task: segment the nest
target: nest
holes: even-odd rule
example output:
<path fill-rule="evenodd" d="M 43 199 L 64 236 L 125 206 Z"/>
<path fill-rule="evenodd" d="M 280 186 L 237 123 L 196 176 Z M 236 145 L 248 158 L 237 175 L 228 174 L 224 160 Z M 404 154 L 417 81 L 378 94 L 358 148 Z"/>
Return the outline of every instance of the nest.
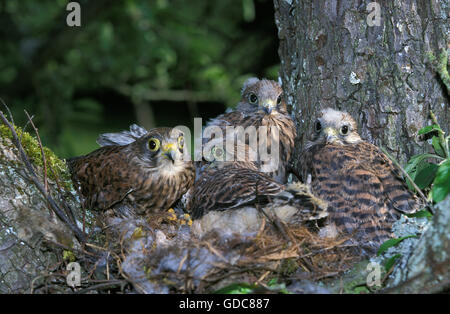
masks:
<path fill-rule="evenodd" d="M 201 239 L 191 236 L 188 224 L 177 225 L 170 214 L 160 220 L 161 224 L 155 229 L 145 220 L 115 220 L 109 227 L 116 232 L 108 233 L 112 240 L 107 243 L 114 243 L 114 239 L 120 239 L 120 245 L 109 249 L 109 256 L 117 256 L 117 264 L 122 276 L 140 293 L 210 293 L 237 282 L 244 282 L 261 289 L 269 289 L 268 282 L 275 280 L 288 283 L 300 280 L 307 280 L 313 282 L 336 278 L 362 259 L 360 253 L 354 245 L 350 244 L 347 236 L 333 239 L 320 237 L 317 232 L 317 227 L 310 225 L 283 225 L 283 231 L 276 225 L 265 220 L 256 236 L 246 237 L 238 235 L 224 239 L 212 232 Z"/>
<path fill-rule="evenodd" d="M 11 124 L 0 111 L 2 121 L 11 132 L 11 142 L 17 147 L 10 151 L 12 158 L 22 165 L 21 176 L 28 180 L 42 196 L 42 210 L 37 210 L 37 206 L 33 206 L 33 217 L 27 224 L 31 234 L 40 234 L 40 242 L 45 244 L 46 253 L 50 252 L 54 259 L 31 278 L 28 292 L 37 293 L 100 293 L 104 292 L 121 293 L 139 292 L 146 293 L 210 293 L 235 282 L 246 282 L 258 289 L 271 292 L 268 281 L 275 279 L 288 283 L 300 280 L 320 281 L 339 276 L 361 258 L 345 237 L 331 239 L 320 237 L 314 220 L 304 224 L 289 225 L 265 218 L 255 236 L 237 236 L 224 238 L 213 233 L 199 239 L 190 234 L 190 217 L 183 214 L 179 217 L 172 211 L 145 218 L 122 219 L 103 213 L 89 213 L 67 202 L 67 191 L 55 180 L 47 176 L 48 161 L 42 153 L 42 167 L 32 163 L 22 147 L 22 142 Z M 68 287 L 67 279 L 72 270 L 69 266 L 72 261 L 81 266 L 81 286 Z M 55 220 L 65 228 L 54 233 L 53 228 L 41 229 L 53 225 Z M 43 148 L 39 140 L 38 147 Z M 87 220 L 93 220 L 90 225 Z"/>

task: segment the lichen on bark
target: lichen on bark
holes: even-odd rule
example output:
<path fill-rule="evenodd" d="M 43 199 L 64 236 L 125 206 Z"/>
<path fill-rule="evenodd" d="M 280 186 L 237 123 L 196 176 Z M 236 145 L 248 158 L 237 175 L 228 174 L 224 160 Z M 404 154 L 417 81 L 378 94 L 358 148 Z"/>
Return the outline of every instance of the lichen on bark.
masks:
<path fill-rule="evenodd" d="M 46 161 L 48 163 L 47 176 L 54 180 L 57 178 L 65 184 L 71 184 L 70 175 L 64 160 L 63 160 L 58 157 L 47 147 L 43 147 Z M 15 126 L 15 130 L 19 137 L 27 155 L 32 163 L 42 169 L 44 167 L 41 149 L 38 142 L 35 137 L 24 131 L 19 127 Z M 0 136 L 5 146 L 10 147 L 14 147 L 11 142 L 12 134 L 10 129 L 1 123 L 0 128 Z"/>
<path fill-rule="evenodd" d="M 25 166 L 18 156 L 18 151 L 11 141 L 11 131 L 4 125 L 0 125 L 0 267 L 0 293 L 30 293 L 33 284 L 37 288 L 54 265 L 58 262 L 59 249 L 50 246 L 52 242 L 68 248 L 78 248 L 78 244 L 70 229 L 57 218 L 54 213 L 49 210 L 47 202 L 41 193 L 31 182 L 27 174 Z M 48 149 L 44 147 L 44 150 L 48 164 L 48 185 L 52 191 L 59 191 L 52 194 L 57 198 L 62 197 L 73 208 L 79 208 L 78 203 L 74 195 L 64 162 Z M 41 152 L 37 140 L 27 133 L 22 131 L 16 127 L 18 135 L 22 137 L 22 144 L 43 183 Z"/>

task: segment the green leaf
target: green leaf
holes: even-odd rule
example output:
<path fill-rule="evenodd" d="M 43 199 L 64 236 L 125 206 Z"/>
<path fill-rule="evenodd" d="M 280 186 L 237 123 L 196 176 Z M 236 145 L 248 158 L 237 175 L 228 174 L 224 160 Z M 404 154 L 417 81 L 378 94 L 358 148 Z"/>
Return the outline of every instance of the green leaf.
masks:
<path fill-rule="evenodd" d="M 397 259 L 403 255 L 399 254 L 396 254 L 387 260 L 384 265 L 386 271 L 389 272 L 390 270 L 394 265 Z"/>
<path fill-rule="evenodd" d="M 435 136 L 433 136 L 432 141 L 432 145 L 434 149 L 436 154 L 442 157 L 445 157 L 445 153 L 443 148 L 440 142 L 439 137 Z"/>
<path fill-rule="evenodd" d="M 411 157 L 411 158 L 403 169 L 406 171 L 413 181 L 415 181 L 416 176 L 418 172 L 426 166 L 425 160 L 429 158 L 437 158 L 441 159 L 443 158 L 434 154 L 421 154 Z M 415 190 L 413 186 L 409 180 L 406 180 L 408 186 L 410 190 L 414 192 Z"/>
<path fill-rule="evenodd" d="M 359 285 L 355 286 L 352 290 L 352 293 L 357 294 L 367 294 L 372 292 L 365 286 L 363 285 Z"/>
<path fill-rule="evenodd" d="M 417 171 L 414 181 L 420 189 L 423 189 L 429 186 L 433 181 L 435 177 L 438 167 L 436 164 L 429 163 L 425 163 L 427 164 L 419 171 Z"/>
<path fill-rule="evenodd" d="M 433 216 L 433 214 L 427 210 L 425 209 L 424 209 L 412 214 L 405 214 L 407 217 L 412 218 L 428 218 Z"/>
<path fill-rule="evenodd" d="M 428 158 L 437 158 L 442 159 L 441 157 L 434 154 L 420 154 L 418 155 L 414 155 L 408 162 L 404 169 L 408 174 L 412 171 L 413 171 L 420 162 Z"/>
<path fill-rule="evenodd" d="M 419 130 L 418 135 L 426 134 L 435 131 L 440 131 L 442 132 L 441 128 L 438 125 L 434 124 L 432 125 L 426 126 Z"/>
<path fill-rule="evenodd" d="M 272 278 L 267 284 L 269 287 L 275 285 L 279 284 L 278 283 L 278 282 L 277 278 Z"/>
<path fill-rule="evenodd" d="M 432 194 L 433 200 L 437 203 L 445 199 L 450 192 L 450 158 L 446 159 L 439 167 L 437 171 L 435 179 L 433 183 Z"/>
<path fill-rule="evenodd" d="M 251 285 L 247 283 L 234 283 L 215 291 L 214 294 L 249 294 L 253 292 L 253 291 L 256 287 L 255 285 Z"/>
<path fill-rule="evenodd" d="M 405 239 L 414 237 L 418 237 L 415 235 L 411 235 L 407 236 L 398 238 L 390 239 L 386 241 L 382 244 L 381 245 L 377 253 L 377 256 L 381 255 L 383 253 L 389 249 L 389 248 L 397 245 L 402 241 Z"/>

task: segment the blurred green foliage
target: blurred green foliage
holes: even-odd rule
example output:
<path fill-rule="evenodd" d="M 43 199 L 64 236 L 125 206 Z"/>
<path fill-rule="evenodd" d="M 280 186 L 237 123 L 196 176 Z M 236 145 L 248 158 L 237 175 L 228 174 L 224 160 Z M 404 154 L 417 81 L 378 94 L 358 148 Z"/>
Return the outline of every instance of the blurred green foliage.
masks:
<path fill-rule="evenodd" d="M 96 148 L 95 139 L 100 132 L 117 131 L 128 128 L 129 124 L 139 122 L 139 116 L 135 114 L 138 105 L 151 105 L 155 114 L 155 126 L 173 126 L 191 121 L 194 114 L 216 114 L 237 103 L 242 82 L 249 76 L 264 76 L 273 79 L 277 77 L 278 67 L 276 30 L 273 17 L 273 4 L 271 0 L 168 0 L 80 1 L 82 27 L 70 27 L 66 26 L 66 5 L 71 1 L 57 0 L 30 0 L 12 1 L 0 0 L 0 95 L 11 107 L 17 124 L 25 125 L 24 109 L 35 115 L 34 121 L 45 144 L 63 157 L 86 153 Z M 172 99 L 173 91 L 188 91 L 186 98 Z M 169 106 L 169 112 L 162 110 Z M 159 110 L 166 114 L 158 114 Z"/>

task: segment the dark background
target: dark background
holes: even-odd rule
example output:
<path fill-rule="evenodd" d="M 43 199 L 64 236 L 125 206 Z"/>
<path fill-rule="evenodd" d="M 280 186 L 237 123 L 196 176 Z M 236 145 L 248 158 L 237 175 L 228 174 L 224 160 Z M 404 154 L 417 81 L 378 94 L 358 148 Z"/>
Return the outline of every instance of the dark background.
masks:
<path fill-rule="evenodd" d="M 146 127 L 184 125 L 193 127 L 193 117 L 202 117 L 204 123 L 238 102 L 240 89 L 246 78 L 253 76 L 277 79 L 279 65 L 277 32 L 274 20 L 273 2 L 269 0 L 176 0 L 80 1 L 82 27 L 68 27 L 66 23 L 68 1 L 2 0 L 0 6 L 0 95 L 10 107 L 17 125 L 24 126 L 26 122 L 24 108 L 31 114 L 45 144 L 62 157 L 84 154 L 98 147 L 95 140 L 99 133 L 124 130 L 132 123 L 138 123 Z"/>

